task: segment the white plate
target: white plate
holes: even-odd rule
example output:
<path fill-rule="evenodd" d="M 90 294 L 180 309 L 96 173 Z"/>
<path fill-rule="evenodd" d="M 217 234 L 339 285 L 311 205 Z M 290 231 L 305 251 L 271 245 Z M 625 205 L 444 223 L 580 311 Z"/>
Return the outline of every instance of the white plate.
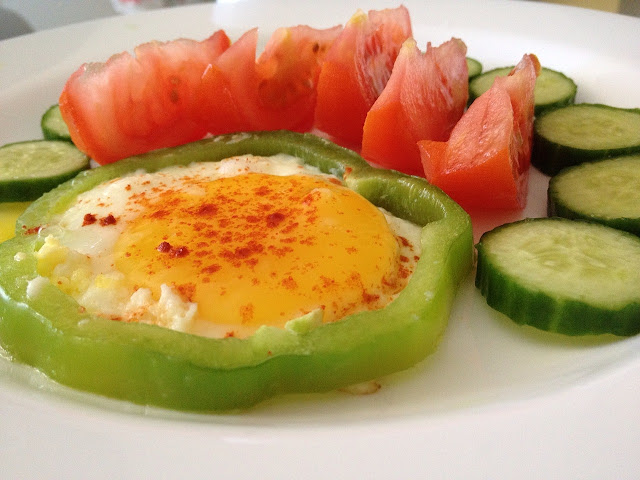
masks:
<path fill-rule="evenodd" d="M 382 390 L 371 396 L 356 396 L 343 393 L 275 398 L 242 415 L 189 415 L 133 406 L 58 387 L 29 369 L 0 358 L 0 463 L 4 478 L 159 478 L 205 476 L 212 478 L 445 478 L 449 479 L 498 478 L 537 479 L 541 478 L 622 479 L 640 478 L 640 408 L 640 338 L 579 341 L 519 327 L 490 310 L 473 287 L 471 276 L 461 290 L 443 343 L 435 354 L 411 370 L 381 380 Z M 40 137 L 39 116 L 56 100 L 67 76 L 83 62 L 102 60 L 114 53 L 152 39 L 203 38 L 221 26 L 235 39 L 248 27 L 259 26 L 265 37 L 278 26 L 304 23 L 321 28 L 345 22 L 357 8 L 379 8 L 398 4 L 379 1 L 356 4 L 347 1 L 287 2 L 252 0 L 179 8 L 74 25 L 0 42 L 0 143 Z M 640 19 L 520 1 L 464 2 L 405 2 L 411 12 L 415 36 L 423 48 L 428 40 L 437 44 L 455 35 L 468 43 L 468 54 L 482 61 L 486 69 L 516 63 L 524 53 L 535 52 L 545 66 L 563 71 L 579 84 L 578 101 L 603 102 L 622 107 L 640 107 Z M 534 173 L 527 216 L 544 216 L 546 179 Z M 512 220 L 503 216 L 476 223 L 477 233 L 497 222 Z"/>

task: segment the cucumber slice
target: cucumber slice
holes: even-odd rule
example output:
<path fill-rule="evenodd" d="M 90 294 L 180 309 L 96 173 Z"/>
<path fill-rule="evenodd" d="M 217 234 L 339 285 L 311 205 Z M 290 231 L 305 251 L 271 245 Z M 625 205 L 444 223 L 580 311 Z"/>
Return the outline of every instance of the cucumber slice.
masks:
<path fill-rule="evenodd" d="M 635 155 L 590 162 L 565 169 L 550 180 L 548 191 L 548 210 L 550 216 L 559 216 L 567 218 L 593 221 L 633 233 L 640 236 L 640 155 Z"/>
<path fill-rule="evenodd" d="M 58 140 L 36 140 L 8 144 L 0 147 L 0 202 L 20 202 L 34 200 L 59 184 L 73 177 L 82 170 L 89 168 L 89 158 L 71 143 Z"/>
<path fill-rule="evenodd" d="M 483 235 L 478 245 L 478 259 L 476 285 L 485 297 L 489 306 L 503 313 L 519 324 L 527 324 L 539 329 L 571 335 L 602 334 L 609 333 L 621 336 L 633 335 L 640 331 L 640 238 L 625 232 L 595 223 L 556 218 L 538 218 L 525 220 L 501 226 Z"/>
<path fill-rule="evenodd" d="M 71 141 L 70 133 L 67 125 L 64 121 L 60 112 L 59 105 L 55 104 L 48 109 L 43 115 L 41 121 L 41 128 L 45 139 L 50 140 L 60 140 Z"/>
<path fill-rule="evenodd" d="M 599 104 L 582 103 L 559 108 L 545 113 L 535 120 L 533 148 L 531 160 L 532 164 L 545 174 L 554 175 L 564 168 L 588 161 L 631 154 L 640 153 L 640 109 L 625 109 Z"/>
<path fill-rule="evenodd" d="M 571 104 L 574 102 L 577 91 L 577 86 L 574 81 L 562 73 L 548 68 L 542 67 L 536 81 L 534 93 L 535 114 L 538 115 L 547 110 Z M 507 76 L 514 67 L 510 66 L 490 70 L 478 76 L 469 82 L 469 96 L 471 102 L 491 87 L 496 77 L 501 76 Z"/>
<path fill-rule="evenodd" d="M 468 70 L 468 74 L 469 80 L 473 79 L 482 73 L 482 64 L 477 60 L 468 56 L 466 59 Z"/>

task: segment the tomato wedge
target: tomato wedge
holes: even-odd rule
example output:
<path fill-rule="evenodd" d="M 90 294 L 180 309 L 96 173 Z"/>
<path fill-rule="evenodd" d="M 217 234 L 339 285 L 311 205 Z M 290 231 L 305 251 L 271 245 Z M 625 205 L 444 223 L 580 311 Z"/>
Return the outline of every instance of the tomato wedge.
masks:
<path fill-rule="evenodd" d="M 425 140 L 418 142 L 426 179 L 441 188 L 468 211 L 478 208 L 522 209 L 526 203 L 533 129 L 534 107 L 533 93 L 536 79 L 541 67 L 536 55 L 526 54 L 508 77 L 497 78 L 490 89 L 473 102 L 453 130 L 447 142 Z"/>
<path fill-rule="evenodd" d="M 394 65 L 389 81 L 367 115 L 363 131 L 361 154 L 368 160 L 380 166 L 420 176 L 424 174 L 417 142 L 424 139 L 446 141 L 465 110 L 468 98 L 468 69 L 466 59 L 466 45 L 460 39 L 452 39 L 436 47 L 427 44 L 426 52 L 422 53 L 413 39 L 408 39 L 403 45 Z"/>
<path fill-rule="evenodd" d="M 136 47 L 134 56 L 127 52 L 114 55 L 104 63 L 91 63 L 81 66 L 67 81 L 59 100 L 61 113 L 70 130 L 71 138 L 78 148 L 100 163 L 108 163 L 133 154 L 195 140 L 207 133 L 206 126 L 194 120 L 194 112 L 207 98 L 201 79 L 207 65 L 213 64 L 230 45 L 229 37 L 221 30 L 202 42 L 180 39 L 165 43 L 151 42 Z"/>
<path fill-rule="evenodd" d="M 257 29 L 250 30 L 233 44 L 222 30 L 201 42 L 182 39 L 164 43 L 156 42 L 140 45 L 132 55 L 126 52 L 111 57 L 106 63 L 85 64 L 69 78 L 59 100 L 61 112 L 76 145 L 100 164 L 110 163 L 126 157 L 152 150 L 179 145 L 201 138 L 208 133 L 217 134 L 248 130 L 288 129 L 301 131 L 311 129 L 316 99 L 316 85 L 325 54 L 342 29 L 338 27 L 322 30 L 304 26 L 278 29 L 274 32 L 260 57 L 256 61 Z"/>
<path fill-rule="evenodd" d="M 412 33 L 409 11 L 402 6 L 394 9 L 373 10 L 366 13 L 360 10 L 353 15 L 327 53 L 318 82 L 318 95 L 315 113 L 315 126 L 343 145 L 359 147 L 362 139 L 363 127 L 367 113 L 383 90 L 390 76 L 395 61 L 402 44 Z"/>
<path fill-rule="evenodd" d="M 226 78 L 226 86 L 240 112 L 242 124 L 233 130 L 215 131 L 210 133 L 228 133 L 233 131 L 268 130 L 284 129 L 303 132 L 312 128 L 317 92 L 317 83 L 325 56 L 330 46 L 342 30 L 341 26 L 320 30 L 301 25 L 288 28 L 279 28 L 273 33 L 260 56 L 255 61 L 258 36 L 257 29 L 249 30 L 219 58 L 218 63 Z"/>

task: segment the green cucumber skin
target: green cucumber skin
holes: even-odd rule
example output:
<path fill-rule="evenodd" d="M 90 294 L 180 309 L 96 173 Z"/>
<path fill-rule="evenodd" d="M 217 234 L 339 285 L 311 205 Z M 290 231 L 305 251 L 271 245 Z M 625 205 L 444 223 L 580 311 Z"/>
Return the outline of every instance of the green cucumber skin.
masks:
<path fill-rule="evenodd" d="M 62 119 L 62 118 L 58 104 L 54 104 L 46 110 L 41 119 L 41 129 L 45 140 L 61 140 L 71 142 L 72 140 L 68 128 Z"/>
<path fill-rule="evenodd" d="M 640 237 L 640 218 L 631 216 L 606 217 L 575 207 L 570 207 L 563 198 L 561 187 L 562 177 L 566 174 L 573 175 L 571 174 L 579 175 L 584 178 L 590 174 L 589 170 L 596 168 L 610 170 L 611 162 L 626 161 L 637 159 L 640 166 L 640 155 L 616 157 L 609 159 L 598 160 L 588 165 L 568 167 L 561 172 L 550 179 L 547 191 L 547 214 L 551 217 L 560 217 L 575 220 L 580 220 L 598 223 L 617 229 L 629 232 Z M 595 195 L 599 195 L 590 188 L 589 191 Z M 602 198 L 602 202 L 607 202 L 608 198 Z M 606 163 L 599 164 L 601 161 Z M 587 172 L 583 172 L 586 168 Z"/>
<path fill-rule="evenodd" d="M 473 79 L 482 74 L 483 68 L 481 62 L 474 58 L 467 57 L 467 61 L 469 81 L 473 80 Z"/>
<path fill-rule="evenodd" d="M 32 201 L 37 199 L 47 192 L 53 189 L 59 185 L 75 177 L 81 170 L 77 170 L 61 175 L 47 178 L 31 179 L 28 183 L 21 180 L 0 182 L 0 199 L 4 202 L 17 202 Z"/>
<path fill-rule="evenodd" d="M 553 113 L 557 108 L 546 111 L 534 121 L 533 142 L 531 157 L 531 164 L 545 175 L 552 176 L 558 174 L 562 169 L 574 166 L 586 162 L 640 153 L 640 144 L 630 145 L 623 147 L 603 149 L 584 149 L 567 146 L 550 141 L 543 136 L 539 134 L 536 124 L 543 119 L 545 115 Z M 640 113 L 640 109 L 621 109 L 603 104 L 592 104 L 582 103 L 575 106 L 590 106 L 610 109 L 631 111 Z"/>
<path fill-rule="evenodd" d="M 552 176 L 558 174 L 561 170 L 587 162 L 633 154 L 640 153 L 640 145 L 636 145 L 622 148 L 609 149 L 603 150 L 586 150 L 560 145 L 549 141 L 537 133 L 534 128 L 533 144 L 531 158 L 531 164 L 545 175 Z"/>
<path fill-rule="evenodd" d="M 486 245 L 492 236 L 516 223 L 536 221 L 538 219 L 527 219 L 500 226 L 484 234 L 477 245 L 477 266 L 475 284 L 491 308 L 502 313 L 518 324 L 531 326 L 540 330 L 554 332 L 570 336 L 612 334 L 618 336 L 631 336 L 640 333 L 640 302 L 629 303 L 619 310 L 614 310 L 584 303 L 579 301 L 552 296 L 545 292 L 522 286 L 518 279 L 501 271 L 494 266 Z M 550 220 L 569 221 L 565 219 L 548 219 Z"/>
<path fill-rule="evenodd" d="M 640 333 L 640 304 L 631 304 L 616 312 L 587 305 L 576 301 L 553 299 L 541 292 L 536 292 L 519 286 L 514 278 L 497 271 L 484 257 L 479 250 L 476 280 L 475 284 L 491 308 L 502 313 L 518 324 L 531 326 L 540 330 L 554 332 L 570 336 L 597 335 L 608 333 L 618 336 L 632 336 Z"/>
<path fill-rule="evenodd" d="M 560 217 L 572 220 L 577 220 L 598 223 L 609 227 L 628 232 L 640 237 L 640 220 L 636 218 L 618 218 L 606 219 L 592 215 L 581 213 L 558 202 L 553 198 L 553 194 L 550 188 L 548 192 L 548 205 L 547 212 L 549 217 Z"/>
<path fill-rule="evenodd" d="M 55 175 L 51 174 L 46 174 L 46 164 L 41 165 L 42 170 L 37 172 L 43 176 L 33 177 L 26 177 L 8 178 L 0 179 L 0 202 L 20 202 L 36 200 L 59 185 L 74 178 L 82 171 L 89 169 L 90 165 L 90 158 L 78 151 L 72 143 L 61 140 L 41 140 L 29 140 L 10 143 L 0 146 L 0 148 L 19 146 L 22 144 L 27 145 L 34 143 L 64 145 L 66 149 L 71 150 L 84 158 L 83 163 L 78 163 L 72 167 Z M 43 161 L 40 157 L 37 161 Z"/>

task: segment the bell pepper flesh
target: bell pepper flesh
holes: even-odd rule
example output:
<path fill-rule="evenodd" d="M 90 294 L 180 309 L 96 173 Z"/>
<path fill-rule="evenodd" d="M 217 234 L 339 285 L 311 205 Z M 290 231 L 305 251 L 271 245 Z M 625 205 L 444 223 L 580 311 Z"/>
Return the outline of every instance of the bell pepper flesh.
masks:
<path fill-rule="evenodd" d="M 155 151 L 82 173 L 33 203 L 17 221 L 16 237 L 0 244 L 0 344 L 15 360 L 35 367 L 57 382 L 81 390 L 140 404 L 188 411 L 222 411 L 247 408 L 277 394 L 327 391 L 370 380 L 411 367 L 435 350 L 445 330 L 458 285 L 471 269 L 474 248 L 469 216 L 443 192 L 420 178 L 371 167 L 357 154 L 311 134 L 276 131 L 218 136 L 174 148 Z M 44 240 L 32 232 L 47 222 L 48 215 L 65 210 L 77 195 L 106 180 L 140 168 L 154 171 L 170 165 L 219 160 L 240 154 L 271 155 L 281 153 L 297 156 L 306 163 L 343 179 L 344 183 L 376 205 L 422 226 L 422 255 L 406 288 L 384 309 L 353 314 L 338 321 L 303 330 L 262 327 L 248 338 L 213 339 L 187 334 L 147 324 L 123 323 L 89 315 L 70 297 L 47 281 L 40 285 L 37 294 L 27 295 L 29 282 L 37 276 L 35 253 Z"/>

